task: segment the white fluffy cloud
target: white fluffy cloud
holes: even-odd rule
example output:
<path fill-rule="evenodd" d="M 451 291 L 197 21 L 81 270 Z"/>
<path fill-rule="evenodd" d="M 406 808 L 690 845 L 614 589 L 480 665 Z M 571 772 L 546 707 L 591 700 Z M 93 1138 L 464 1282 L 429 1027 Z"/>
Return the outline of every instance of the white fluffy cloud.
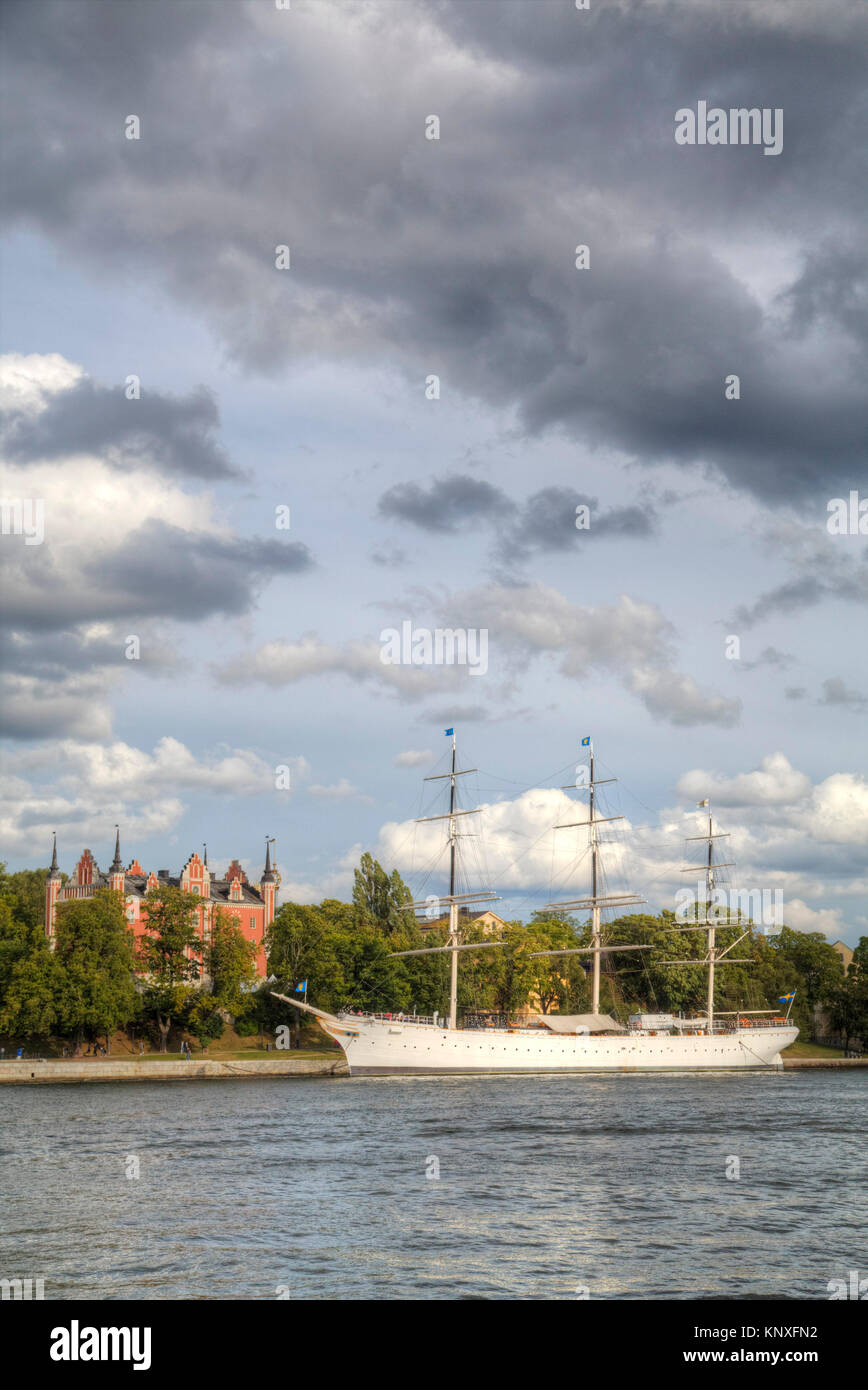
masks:
<path fill-rule="evenodd" d="M 864 847 L 868 842 L 868 779 L 859 775 L 840 773 L 827 778 L 814 792 L 810 825 L 811 834 L 820 842 Z"/>
<path fill-rule="evenodd" d="M 435 599 L 437 615 L 431 626 L 487 633 L 488 669 L 471 676 L 467 666 L 383 664 L 380 646 L 369 640 L 330 645 L 309 632 L 296 641 L 273 640 L 218 667 L 217 677 L 227 685 L 256 681 L 277 687 L 328 674 L 340 674 L 356 682 L 372 682 L 392 690 L 400 699 L 413 700 L 469 682 L 480 695 L 489 679 L 496 692 L 505 691 L 532 659 L 554 657 L 563 676 L 581 681 L 599 672 L 617 676 L 627 689 L 638 696 L 652 716 L 678 726 L 702 724 L 733 725 L 740 718 L 741 702 L 701 690 L 694 678 L 673 668 L 673 627 L 657 607 L 622 594 L 615 605 L 581 606 L 550 586 L 537 583 L 518 586 L 493 584 Z"/>
<path fill-rule="evenodd" d="M 821 932 L 831 938 L 839 937 L 842 930 L 842 912 L 840 908 L 813 909 L 797 898 L 792 898 L 786 901 L 785 914 L 787 925 L 797 930 L 807 932 Z"/>
<path fill-rule="evenodd" d="M 725 858 L 736 862 L 720 880 L 742 890 L 781 889 L 786 923 L 802 931 L 821 931 L 835 938 L 846 932 L 842 906 L 828 905 L 830 896 L 846 901 L 863 896 L 866 889 L 862 852 L 868 824 L 868 781 L 837 773 L 815 786 L 779 752 L 764 758 L 759 769 L 726 780 L 694 768 L 679 779 L 678 795 L 692 804 L 662 809 L 657 824 L 633 825 L 628 818 L 601 828 L 608 892 L 636 891 L 647 899 L 653 910 L 675 906 L 675 893 L 694 881 L 680 870 L 695 861 L 697 882 L 703 880 L 703 867 L 695 845 L 687 837 L 703 834 L 706 815 L 697 810 L 693 799 L 710 793 L 716 805 L 730 808 L 719 822 L 728 834 Z M 587 830 L 583 828 L 555 829 L 556 825 L 587 819 L 587 802 L 555 789 L 530 789 L 514 799 L 483 804 L 479 820 L 467 818 L 458 828 L 479 831 L 479 838 L 466 842 L 474 860 L 473 885 L 536 897 L 540 907 L 545 902 L 583 896 L 588 890 Z M 384 824 L 375 851 L 384 863 L 397 866 L 418 892 L 442 884 L 446 863 L 442 823 L 416 824 L 409 821 Z"/>
<path fill-rule="evenodd" d="M 0 785 L 0 837 L 7 851 L 33 855 L 34 846 L 49 846 L 53 831 L 77 853 L 84 843 L 106 841 L 115 822 L 121 822 L 126 845 L 175 828 L 186 810 L 183 795 L 201 793 L 231 797 L 255 797 L 274 791 L 274 769 L 250 750 L 228 749 L 197 759 L 185 745 L 172 738 L 162 738 L 150 754 L 121 741 L 102 743 L 66 739 L 10 755 L 4 762 L 4 776 Z M 289 760 L 293 775 L 302 779 L 310 773 L 304 758 Z"/>
<path fill-rule="evenodd" d="M 783 753 L 777 752 L 762 759 L 760 767 L 752 772 L 726 778 L 702 769 L 695 769 L 683 775 L 678 783 L 677 792 L 681 797 L 701 799 L 710 798 L 716 806 L 736 807 L 792 804 L 805 798 L 812 792 L 809 778 L 794 769 Z"/>
<path fill-rule="evenodd" d="M 24 354 L 13 352 L 0 356 L 0 409 L 20 410 L 37 415 L 45 410 L 51 394 L 71 388 L 85 376 L 83 368 L 68 361 L 58 353 L 44 354 Z"/>
<path fill-rule="evenodd" d="M 252 652 L 244 653 L 218 667 L 216 673 L 221 682 L 232 685 L 259 682 L 274 687 L 289 685 L 306 679 L 339 674 L 357 683 L 368 682 L 391 691 L 403 699 L 416 700 L 447 689 L 454 690 L 470 679 L 467 668 L 458 666 L 417 666 L 384 663 L 380 656 L 384 648 L 372 641 L 352 641 L 341 644 L 324 643 L 314 633 L 306 633 L 297 641 L 275 640 L 264 644 Z"/>

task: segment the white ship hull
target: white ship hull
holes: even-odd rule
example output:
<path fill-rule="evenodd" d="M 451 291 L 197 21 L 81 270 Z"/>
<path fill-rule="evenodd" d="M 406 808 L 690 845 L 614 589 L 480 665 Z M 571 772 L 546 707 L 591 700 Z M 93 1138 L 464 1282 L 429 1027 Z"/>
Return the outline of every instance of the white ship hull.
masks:
<path fill-rule="evenodd" d="M 764 1070 L 782 1067 L 780 1052 L 797 1039 L 799 1029 L 790 1025 L 745 1029 L 712 1035 L 597 1035 L 555 1034 L 543 1029 L 514 1030 L 446 1029 L 438 1025 L 343 1016 L 336 1019 L 320 1016 L 321 1027 L 343 1048 L 352 1075 L 503 1073 L 560 1073 L 721 1070 Z"/>

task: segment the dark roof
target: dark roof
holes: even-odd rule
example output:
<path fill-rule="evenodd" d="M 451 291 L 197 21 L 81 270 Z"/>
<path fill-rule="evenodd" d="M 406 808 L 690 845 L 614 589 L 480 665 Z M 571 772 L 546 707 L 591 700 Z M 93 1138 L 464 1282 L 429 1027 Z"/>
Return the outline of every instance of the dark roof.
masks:
<path fill-rule="evenodd" d="M 263 899 L 257 890 L 244 883 L 241 884 L 241 898 L 231 898 L 231 891 L 233 880 L 217 880 L 211 879 L 209 900 L 220 902 L 236 902 L 263 905 Z M 124 891 L 132 895 L 143 897 L 146 895 L 147 876 L 130 875 L 126 874 Z M 157 888 L 162 883 L 168 883 L 173 886 L 180 887 L 181 881 L 180 877 L 172 877 L 157 882 Z M 99 875 L 99 886 L 109 883 L 106 875 Z"/>
<path fill-rule="evenodd" d="M 211 881 L 211 900 L 248 902 L 262 905 L 263 899 L 258 892 L 245 883 L 241 884 L 241 898 L 232 899 L 231 894 L 232 883 L 239 880 Z"/>

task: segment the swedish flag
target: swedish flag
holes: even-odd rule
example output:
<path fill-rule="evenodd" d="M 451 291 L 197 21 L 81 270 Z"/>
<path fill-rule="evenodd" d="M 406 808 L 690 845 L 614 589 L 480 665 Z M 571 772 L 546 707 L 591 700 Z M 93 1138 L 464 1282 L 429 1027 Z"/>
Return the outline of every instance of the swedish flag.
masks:
<path fill-rule="evenodd" d="M 590 736 L 581 739 L 581 746 L 589 746 L 591 741 Z"/>

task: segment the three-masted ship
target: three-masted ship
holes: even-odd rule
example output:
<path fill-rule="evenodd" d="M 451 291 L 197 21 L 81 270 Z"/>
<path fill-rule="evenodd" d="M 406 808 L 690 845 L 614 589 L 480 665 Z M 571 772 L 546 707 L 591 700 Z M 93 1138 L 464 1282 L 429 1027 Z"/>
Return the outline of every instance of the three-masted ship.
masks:
<path fill-rule="evenodd" d="M 343 1048 L 351 1075 L 759 1070 L 782 1067 L 780 1052 L 794 1042 L 800 1030 L 771 1011 L 739 1011 L 735 1014 L 714 1013 L 715 971 L 723 965 L 752 963 L 729 953 L 749 934 L 749 927 L 727 945 L 718 945 L 717 932 L 735 927 L 709 914 L 717 879 L 713 848 L 719 838 L 709 808 L 707 833 L 689 838 L 707 842 L 705 872 L 708 909 L 702 920 L 669 928 L 678 932 L 700 931 L 706 934 L 705 957 L 659 962 L 664 965 L 701 965 L 707 970 L 707 1007 L 702 1017 L 685 1019 L 670 1015 L 636 1016 L 626 1026 L 600 1011 L 601 959 L 614 952 L 653 950 L 649 944 L 615 944 L 605 941 L 602 918 L 604 912 L 619 912 L 645 901 L 634 893 L 602 894 L 600 825 L 624 818 L 598 815 L 597 787 L 616 778 L 596 778 L 593 743 L 587 738 L 590 777 L 575 782 L 575 789 L 588 792 L 588 819 L 563 823 L 555 830 L 587 826 L 590 852 L 590 895 L 548 904 L 548 911 L 567 914 L 587 909 L 590 914 L 590 945 L 535 952 L 534 957 L 590 956 L 592 966 L 591 1013 L 579 1015 L 544 1014 L 509 1026 L 458 1027 L 458 968 L 462 952 L 504 946 L 502 941 L 466 942 L 461 939 L 461 913 L 474 904 L 497 900 L 493 889 L 456 893 L 456 872 L 463 817 L 481 813 L 456 806 L 456 781 L 476 769 L 459 770 L 454 732 L 452 738 L 450 771 L 429 779 L 449 782 L 449 809 L 440 816 L 422 817 L 419 822 L 446 821 L 449 840 L 449 893 L 438 900 L 450 910 L 447 944 L 393 953 L 396 957 L 449 954 L 451 963 L 449 1017 L 419 1017 L 402 1013 L 364 1014 L 347 1011 L 335 1014 L 282 994 L 275 996 L 317 1018 L 324 1031 Z M 429 913 L 431 899 L 410 903 L 408 911 Z"/>

